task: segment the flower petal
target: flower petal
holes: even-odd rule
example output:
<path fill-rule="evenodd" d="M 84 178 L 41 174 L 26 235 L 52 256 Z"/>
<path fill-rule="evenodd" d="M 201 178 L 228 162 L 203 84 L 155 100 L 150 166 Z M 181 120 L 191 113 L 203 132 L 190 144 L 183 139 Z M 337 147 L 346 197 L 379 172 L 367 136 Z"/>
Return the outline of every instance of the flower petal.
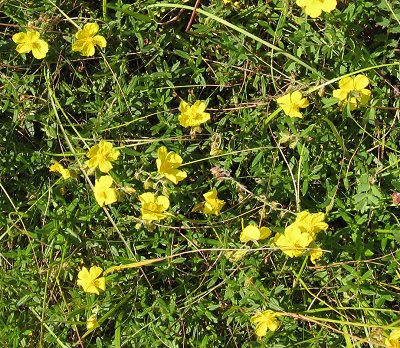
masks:
<path fill-rule="evenodd" d="M 159 210 L 161 211 L 160 212 L 168 209 L 170 205 L 170 203 L 169 199 L 165 196 L 158 196 L 156 202 L 158 207 L 163 208 Z"/>
<path fill-rule="evenodd" d="M 339 88 L 344 90 L 348 92 L 355 90 L 354 81 L 355 80 L 351 77 L 348 76 L 343 78 L 339 81 Z"/>
<path fill-rule="evenodd" d="M 322 11 L 326 12 L 330 12 L 335 9 L 337 5 L 337 1 L 335 0 L 324 0 L 321 5 L 321 7 Z"/>
<path fill-rule="evenodd" d="M 106 40 L 103 36 L 97 35 L 93 37 L 93 44 L 98 46 L 102 48 L 105 48 L 107 44 Z"/>
<path fill-rule="evenodd" d="M 16 43 L 18 44 L 21 43 L 25 43 L 26 41 L 27 34 L 24 32 L 19 32 L 21 33 L 17 33 L 12 36 L 12 40 Z"/>
<path fill-rule="evenodd" d="M 270 229 L 271 228 L 265 227 L 261 227 L 260 230 L 260 235 L 259 240 L 262 240 L 268 238 L 271 234 L 272 233 Z"/>
<path fill-rule="evenodd" d="M 103 271 L 103 269 L 101 267 L 97 266 L 92 266 L 90 269 L 89 274 L 90 272 L 90 277 L 93 279 L 95 279 L 99 277 Z"/>
<path fill-rule="evenodd" d="M 83 50 L 84 46 L 87 43 L 83 40 L 79 40 L 75 41 L 72 45 L 72 51 L 77 52 L 79 52 Z"/>
<path fill-rule="evenodd" d="M 206 108 L 206 106 L 204 102 L 199 100 L 197 100 L 193 105 L 192 107 L 195 112 L 200 113 L 204 112 Z"/>
<path fill-rule="evenodd" d="M 83 31 L 89 36 L 94 36 L 99 30 L 99 25 L 96 23 L 88 23 L 84 25 Z"/>
<path fill-rule="evenodd" d="M 305 7 L 309 2 L 309 0 L 296 0 L 296 4 L 301 7 Z"/>
<path fill-rule="evenodd" d="M 163 161 L 164 161 L 167 155 L 167 148 L 165 146 L 161 146 L 157 151 L 157 155 L 158 159 L 162 160 Z"/>
<path fill-rule="evenodd" d="M 361 90 L 368 86 L 369 82 L 369 79 L 364 75 L 358 74 L 360 75 L 355 76 L 354 81 L 354 90 Z"/>
<path fill-rule="evenodd" d="M 90 277 L 90 274 L 87 268 L 86 267 L 82 267 L 81 271 L 78 274 L 78 278 L 81 279 L 86 279 Z"/>
<path fill-rule="evenodd" d="M 304 9 L 305 13 L 311 17 L 312 18 L 317 18 L 321 15 L 322 11 L 321 7 L 319 6 L 314 6 L 310 5 L 312 6 L 306 6 Z"/>
<path fill-rule="evenodd" d="M 97 182 L 97 185 L 102 188 L 108 188 L 112 186 L 113 182 L 113 178 L 109 175 L 105 175 L 100 177 Z"/>
<path fill-rule="evenodd" d="M 180 103 L 179 107 L 179 111 L 182 113 L 187 111 L 189 107 L 190 107 L 188 103 L 182 100 Z"/>
<path fill-rule="evenodd" d="M 82 55 L 85 56 L 89 57 L 94 55 L 95 53 L 95 47 L 93 43 L 85 43 L 81 51 Z"/>
<path fill-rule="evenodd" d="M 105 291 L 106 287 L 106 282 L 105 277 L 101 277 L 101 278 L 96 279 L 95 284 L 96 287 L 104 291 Z"/>
<path fill-rule="evenodd" d="M 341 89 L 337 89 L 333 91 L 333 95 L 334 97 L 339 99 L 341 101 L 346 100 L 349 92 L 347 90 Z"/>
<path fill-rule="evenodd" d="M 179 183 L 178 182 L 183 180 L 187 177 L 187 173 L 185 171 L 181 171 L 177 169 L 173 169 L 168 172 L 163 173 L 163 174 L 168 180 L 172 181 L 175 185 Z"/>
<path fill-rule="evenodd" d="M 155 201 L 155 197 L 153 193 L 149 192 L 145 192 L 139 196 L 139 199 L 142 204 L 147 203 L 154 203 Z"/>
<path fill-rule="evenodd" d="M 33 56 L 37 59 L 44 59 L 49 49 L 48 43 L 43 40 L 39 40 L 39 41 L 35 43 L 33 49 L 32 47 L 32 52 Z"/>
<path fill-rule="evenodd" d="M 217 191 L 214 187 L 212 190 L 213 191 L 206 192 L 208 193 L 203 194 L 203 196 L 206 201 L 210 201 L 211 200 L 216 199 L 217 195 Z"/>
<path fill-rule="evenodd" d="M 109 161 L 102 159 L 99 164 L 99 168 L 101 172 L 106 173 L 108 173 L 112 168 L 113 167 L 110 161 Z"/>
<path fill-rule="evenodd" d="M 300 101 L 302 98 L 302 94 L 301 92 L 296 90 L 295 92 L 294 90 L 294 92 L 290 94 L 290 99 L 291 103 L 296 103 L 300 102 Z"/>
<path fill-rule="evenodd" d="M 251 224 L 251 225 L 246 226 L 243 230 L 240 236 L 240 241 L 243 243 L 245 243 L 251 240 L 257 241 L 260 237 L 260 232 L 259 228 L 255 225 Z"/>

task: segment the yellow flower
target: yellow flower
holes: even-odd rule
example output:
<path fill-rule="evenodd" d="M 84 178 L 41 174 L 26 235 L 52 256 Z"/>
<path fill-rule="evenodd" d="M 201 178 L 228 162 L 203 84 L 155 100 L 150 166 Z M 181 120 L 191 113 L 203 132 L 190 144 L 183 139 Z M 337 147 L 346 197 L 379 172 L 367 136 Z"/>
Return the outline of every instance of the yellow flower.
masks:
<path fill-rule="evenodd" d="M 115 189 L 111 188 L 113 181 L 112 177 L 108 175 L 104 176 L 102 176 L 97 180 L 95 181 L 94 192 L 95 197 L 97 201 L 100 206 L 109 205 L 117 201 L 117 195 Z"/>
<path fill-rule="evenodd" d="M 325 218 L 325 214 L 321 212 L 317 213 L 310 213 L 307 211 L 303 211 L 296 215 L 296 219 L 294 223 L 303 232 L 309 233 L 314 239 L 317 233 L 323 230 L 325 230 L 329 227 L 327 223 L 323 222 Z"/>
<path fill-rule="evenodd" d="M 82 287 L 85 292 L 90 293 L 94 293 L 99 295 L 98 289 L 105 290 L 106 286 L 105 285 L 105 277 L 99 277 L 103 271 L 101 267 L 96 266 L 92 266 L 89 272 L 86 267 L 82 267 L 82 270 L 78 273 L 78 277 L 77 284 Z"/>
<path fill-rule="evenodd" d="M 213 214 L 218 215 L 220 211 L 225 204 L 226 203 L 222 200 L 218 199 L 217 195 L 217 191 L 214 187 L 213 190 L 202 195 L 205 199 L 203 210 L 204 215 L 205 214 Z"/>
<path fill-rule="evenodd" d="M 277 102 L 282 109 L 283 109 L 284 113 L 290 117 L 295 118 L 302 118 L 303 116 L 301 112 L 298 110 L 301 108 L 306 108 L 309 104 L 307 98 L 303 98 L 302 93 L 299 91 L 295 91 L 292 93 L 290 93 L 283 96 L 277 99 Z"/>
<path fill-rule="evenodd" d="M 277 234 L 274 239 L 274 244 L 281 249 L 284 253 L 290 257 L 296 257 L 301 255 L 305 252 L 304 248 L 306 248 L 310 245 L 314 238 L 308 233 L 303 233 L 299 227 L 294 223 L 286 227 L 284 234 Z"/>
<path fill-rule="evenodd" d="M 100 326 L 97 320 L 97 315 L 95 314 L 93 315 L 87 319 L 87 330 L 93 330 L 99 327 Z"/>
<path fill-rule="evenodd" d="M 65 168 L 57 161 L 54 161 L 56 162 L 49 167 L 50 172 L 57 172 L 61 174 L 64 179 L 69 179 L 71 176 L 71 174 L 69 170 Z"/>
<path fill-rule="evenodd" d="M 271 233 L 271 230 L 267 227 L 263 227 L 259 228 L 255 225 L 254 224 L 250 224 L 243 229 L 240 236 L 240 240 L 243 244 L 251 240 L 255 241 L 265 239 L 269 237 Z"/>
<path fill-rule="evenodd" d="M 40 39 L 40 33 L 36 31 L 29 31 L 27 32 L 22 32 L 14 34 L 12 38 L 13 41 L 18 44 L 16 48 L 17 52 L 21 54 L 26 53 L 32 52 L 33 56 L 37 59 L 43 59 L 46 55 L 49 49 L 48 44 L 44 40 Z"/>
<path fill-rule="evenodd" d="M 315 264 L 317 263 L 315 262 L 321 258 L 323 254 L 323 250 L 320 248 L 315 248 L 310 251 L 310 258 L 312 263 Z"/>
<path fill-rule="evenodd" d="M 175 184 L 183 180 L 187 177 L 187 172 L 176 169 L 182 165 L 182 159 L 179 155 L 172 151 L 167 152 L 166 146 L 163 146 L 158 149 L 157 153 L 158 157 L 156 161 L 157 168 L 159 173 L 163 175 Z"/>
<path fill-rule="evenodd" d="M 90 159 L 86 163 L 90 168 L 94 169 L 98 166 L 101 172 L 108 173 L 112 169 L 112 165 L 110 161 L 117 160 L 119 155 L 119 151 L 113 148 L 112 143 L 102 140 L 98 144 L 93 146 L 86 155 Z"/>
<path fill-rule="evenodd" d="M 354 77 L 346 77 L 342 78 L 339 82 L 339 89 L 333 90 L 333 96 L 339 99 L 339 103 L 341 107 L 345 106 L 348 102 L 350 105 L 350 110 L 353 110 L 360 106 L 367 104 L 370 98 L 371 91 L 366 88 L 369 83 L 369 79 L 364 75 L 360 74 Z"/>
<path fill-rule="evenodd" d="M 296 0 L 296 4 L 301 7 L 302 7 L 306 14 L 313 18 L 317 18 L 321 15 L 322 11 L 326 12 L 330 12 L 335 9 L 337 5 L 337 1 L 335 0 Z"/>
<path fill-rule="evenodd" d="M 204 102 L 197 100 L 192 106 L 182 100 L 179 107 L 179 111 L 182 113 L 178 117 L 181 126 L 186 127 L 196 127 L 210 119 L 210 114 L 205 112 L 204 112 L 206 107 Z"/>
<path fill-rule="evenodd" d="M 170 204 L 169 199 L 163 195 L 156 197 L 150 192 L 146 192 L 139 196 L 139 200 L 141 201 L 142 205 L 141 211 L 143 220 L 154 220 L 158 221 L 167 217 L 169 213 L 162 213 L 169 208 Z"/>
<path fill-rule="evenodd" d="M 256 325 L 255 333 L 258 337 L 262 337 L 265 336 L 268 330 L 275 331 L 278 329 L 280 324 L 278 319 L 276 317 L 280 315 L 280 314 L 275 312 L 271 310 L 267 310 L 253 316 L 251 319 L 252 324 L 253 323 L 258 325 Z"/>
<path fill-rule="evenodd" d="M 389 337 L 385 339 L 385 345 L 388 347 L 400 347 L 400 329 L 396 329 L 391 332 Z"/>
<path fill-rule="evenodd" d="M 99 31 L 99 27 L 97 23 L 88 23 L 84 26 L 83 30 L 79 30 L 75 35 L 77 40 L 73 43 L 72 47 L 72 51 L 81 52 L 83 56 L 93 56 L 95 52 L 95 47 L 96 45 L 102 48 L 106 47 L 107 43 L 105 37 L 98 35 L 94 35 Z"/>

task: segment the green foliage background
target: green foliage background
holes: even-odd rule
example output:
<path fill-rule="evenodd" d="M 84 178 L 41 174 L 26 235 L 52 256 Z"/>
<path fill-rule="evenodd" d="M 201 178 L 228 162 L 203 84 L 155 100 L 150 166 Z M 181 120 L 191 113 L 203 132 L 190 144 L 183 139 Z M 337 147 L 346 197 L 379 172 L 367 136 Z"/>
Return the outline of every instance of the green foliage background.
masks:
<path fill-rule="evenodd" d="M 400 191 L 399 150 L 399 64 L 400 1 L 340 1 L 336 10 L 313 21 L 292 1 L 238 1 L 237 5 L 203 1 L 189 31 L 185 31 L 195 1 L 162 3 L 155 1 L 73 1 L 55 2 L 42 0 L 37 2 L 1 1 L 2 34 L 0 38 L 1 65 L 0 178 L 0 341 L 3 347 L 109 347 L 136 346 L 323 347 L 379 347 L 391 327 L 399 327 L 399 207 L 392 202 L 391 194 Z M 315 267 L 304 257 L 289 259 L 279 250 L 270 249 L 270 240 L 252 246 L 253 251 L 238 262 L 228 261 L 223 250 L 240 248 L 241 219 L 269 226 L 274 233 L 282 231 L 300 209 L 326 212 L 330 229 L 320 234 L 318 242 L 326 252 Z M 120 188 L 119 202 L 104 210 L 98 206 L 80 167 L 89 148 L 101 139 L 112 141 L 122 154 L 111 172 Z M 99 296 L 85 294 L 76 284 L 77 273 L 82 266 L 99 265 L 104 269 L 116 265 L 186 252 L 196 251 L 146 267 L 117 272 L 107 276 L 107 290 Z M 343 74 L 362 73 L 369 77 L 372 98 L 368 106 L 352 112 L 339 109 L 332 93 Z M 96 21 L 107 40 L 107 48 L 90 59 L 70 51 L 77 25 Z M 169 195 L 173 217 L 154 225 L 142 224 L 137 195 L 148 190 Z M 157 178 L 155 162 L 157 148 L 163 145 L 183 156 L 188 178 L 176 186 Z M 179 100 L 205 100 L 212 119 L 194 137 L 177 123 Z M 27 27 L 38 27 L 51 49 L 43 62 L 17 53 L 11 36 Z M 303 119 L 290 119 L 277 109 L 276 98 L 294 89 L 312 92 Z M 250 319 L 255 312 L 267 309 L 284 312 L 279 330 L 257 341 Z M 219 197 L 227 202 L 222 214 L 216 217 L 191 211 L 214 186 L 218 189 Z M 76 178 L 66 181 L 49 172 L 49 165 L 56 159 L 76 172 Z M 85 336 L 87 318 L 96 311 L 101 327 Z M 122 187 L 133 187 L 138 194 L 125 194 Z M 210 156 L 211 145 L 219 148 L 219 156 Z"/>

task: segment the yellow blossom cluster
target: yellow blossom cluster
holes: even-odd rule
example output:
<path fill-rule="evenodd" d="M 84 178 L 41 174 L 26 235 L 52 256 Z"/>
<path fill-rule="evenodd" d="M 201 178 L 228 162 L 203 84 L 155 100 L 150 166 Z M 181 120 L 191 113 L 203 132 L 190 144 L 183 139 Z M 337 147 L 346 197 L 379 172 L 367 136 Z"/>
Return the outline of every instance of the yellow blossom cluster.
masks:
<path fill-rule="evenodd" d="M 112 162 L 118 160 L 120 153 L 111 142 L 102 140 L 97 144 L 92 146 L 87 154 L 88 159 L 85 163 L 89 169 L 88 174 L 90 175 L 98 168 L 101 173 L 108 174 L 113 167 Z M 182 157 L 173 151 L 168 151 L 165 146 L 160 146 L 157 151 L 156 167 L 159 174 L 176 185 L 187 177 L 187 173 L 179 168 L 183 163 Z M 143 220 L 153 220 L 158 221 L 172 215 L 166 212 L 170 205 L 168 197 L 161 195 L 156 197 L 152 192 L 145 192 L 138 197 L 142 205 L 141 210 Z M 197 101 L 192 105 L 182 101 L 180 107 L 181 114 L 177 117 L 183 127 L 196 127 L 210 119 L 210 114 L 205 112 L 205 103 L 201 101 Z M 118 201 L 117 190 L 113 187 L 114 181 L 112 175 L 104 175 L 95 178 L 95 184 L 93 188 L 95 199 L 100 206 L 110 205 Z M 205 201 L 201 204 L 203 208 L 203 213 L 218 215 L 225 204 L 224 201 L 218 198 L 217 190 L 214 187 L 211 191 L 203 194 Z M 58 161 L 49 167 L 51 172 L 59 172 L 65 180 L 71 176 L 69 170 L 64 168 Z M 97 27 L 88 25 L 84 27 L 89 33 L 94 34 Z M 87 47 L 77 45 L 76 47 L 88 50 Z M 132 192 L 131 187 L 124 191 Z M 82 33 L 76 37 L 82 39 Z"/>
<path fill-rule="evenodd" d="M 289 257 L 297 257 L 309 251 L 311 256 L 311 260 L 313 263 L 322 256 L 322 248 L 312 248 L 311 245 L 315 240 L 318 233 L 328 228 L 328 224 L 324 222 L 325 214 L 321 212 L 319 213 L 310 213 L 307 211 L 302 211 L 297 216 L 295 221 L 284 229 L 284 233 L 278 233 L 274 238 L 273 244 L 280 249 Z"/>
<path fill-rule="evenodd" d="M 317 260 L 321 258 L 323 254 L 323 250 L 319 247 L 311 246 L 319 232 L 328 228 L 328 225 L 324 222 L 325 214 L 321 213 L 310 213 L 307 211 L 302 211 L 297 216 L 295 222 L 286 227 L 284 233 L 279 233 L 275 235 L 272 244 L 281 249 L 288 257 L 297 257 L 307 253 L 310 257 L 311 262 L 315 264 Z M 251 241 L 255 242 L 266 239 L 271 235 L 272 231 L 267 227 L 263 226 L 259 227 L 252 223 L 241 229 L 240 240 L 243 244 Z M 225 253 L 226 257 L 233 262 L 239 262 L 249 250 L 241 249 L 236 251 L 229 251 Z"/>
<path fill-rule="evenodd" d="M 81 52 L 82 55 L 89 57 L 95 55 L 95 47 L 105 48 L 107 45 L 106 39 L 102 36 L 97 34 L 99 27 L 97 23 L 88 23 L 74 35 L 76 39 L 72 45 L 72 51 Z M 12 39 L 17 45 L 16 49 L 18 53 L 23 54 L 31 52 L 36 59 L 44 59 L 49 49 L 48 43 L 44 40 L 40 38 L 40 32 L 33 30 L 25 32 L 20 32 L 13 35 Z M 192 106 L 184 102 L 180 107 L 182 114 L 182 120 L 180 119 L 181 125 L 185 127 L 192 126 L 196 123 L 202 123 L 210 114 L 204 113 L 205 107 L 201 102 Z M 336 8 L 337 4 L 337 0 L 296 0 L 296 4 L 302 8 L 310 17 L 315 18 L 319 17 L 322 12 L 330 12 Z M 230 0 L 224 0 L 224 3 L 230 3 Z M 234 6 L 239 6 L 236 1 Z"/>
<path fill-rule="evenodd" d="M 86 23 L 83 29 L 78 30 L 75 36 L 76 40 L 72 46 L 72 51 L 80 52 L 84 56 L 93 56 L 95 53 L 95 47 L 105 48 L 107 44 L 106 40 L 103 36 L 95 34 L 99 31 L 99 27 L 97 23 Z M 12 40 L 17 44 L 16 51 L 21 54 L 32 52 L 33 56 L 37 59 L 44 59 L 49 50 L 49 46 L 47 42 L 40 38 L 40 32 L 31 30 L 26 32 L 20 32 L 13 35 Z"/>
<path fill-rule="evenodd" d="M 371 91 L 366 88 L 369 84 L 369 80 L 365 75 L 359 74 L 354 77 L 349 76 L 342 78 L 339 82 L 339 89 L 335 89 L 332 96 L 338 99 L 340 107 L 345 107 L 348 103 L 350 110 L 356 110 L 356 108 L 367 104 L 371 95 Z M 299 109 L 309 107 L 309 102 L 307 98 L 303 96 L 300 91 L 294 91 L 277 98 L 277 102 L 287 116 L 294 118 L 302 118 L 303 116 Z"/>
<path fill-rule="evenodd" d="M 315 264 L 316 260 L 322 257 L 323 252 L 321 248 L 317 247 L 310 247 L 319 232 L 327 229 L 328 225 L 324 222 L 325 214 L 321 213 L 310 213 L 307 211 L 303 211 L 296 215 L 295 221 L 286 228 L 283 234 L 277 233 L 273 240 L 273 244 L 282 250 L 287 256 L 292 257 L 300 256 L 306 253 L 310 255 L 311 262 Z M 268 331 L 276 331 L 279 327 L 280 323 L 277 317 L 283 315 L 271 310 L 267 310 L 256 314 L 250 319 L 252 323 L 256 324 L 255 333 L 258 337 L 262 337 L 266 335 Z M 256 241 L 268 238 L 271 234 L 271 230 L 266 227 L 258 227 L 254 224 L 250 224 L 241 230 L 240 241 L 245 243 L 251 240 Z M 245 254 L 248 250 L 239 250 L 239 252 L 226 254 L 233 263 L 239 261 Z"/>
<path fill-rule="evenodd" d="M 102 139 L 100 142 L 92 147 L 87 154 L 88 159 L 85 164 L 90 168 L 89 173 L 90 174 L 98 167 L 101 173 L 107 173 L 113 168 L 111 161 L 117 160 L 120 154 L 118 150 L 114 149 L 113 144 Z M 104 175 L 96 179 L 93 191 L 97 202 L 100 206 L 109 205 L 117 201 L 117 191 L 112 187 L 114 182 L 113 178 L 109 175 Z"/>
<path fill-rule="evenodd" d="M 286 227 L 283 233 L 276 233 L 272 243 L 290 258 L 308 254 L 313 264 L 323 256 L 323 249 L 314 245 L 318 233 L 328 229 L 324 213 L 313 213 L 303 211 L 296 215 L 295 221 Z M 98 169 L 102 174 L 96 177 L 93 189 L 94 196 L 99 206 L 111 205 L 119 200 L 113 177 L 109 173 L 113 167 L 112 162 L 119 160 L 120 153 L 111 142 L 102 140 L 88 151 L 86 165 L 89 169 L 88 174 L 92 174 Z M 337 98 L 341 108 L 348 106 L 352 110 L 367 104 L 372 92 L 367 88 L 370 82 L 366 76 L 359 74 L 354 77 L 346 76 L 339 81 L 339 88 L 333 91 L 333 96 Z M 164 145 L 157 149 L 156 167 L 160 178 L 164 178 L 176 185 L 187 178 L 187 172 L 179 168 L 183 166 L 183 158 L 174 151 L 169 151 Z M 108 45 L 104 36 L 98 35 L 99 27 L 97 23 L 88 23 L 75 34 L 75 40 L 72 45 L 72 51 L 79 52 L 84 56 L 94 56 L 96 47 L 104 48 Z M 163 195 L 156 195 L 152 192 L 144 192 L 138 196 L 141 206 L 141 220 L 159 221 L 173 214 L 168 213 L 171 203 L 168 197 Z M 45 58 L 49 50 L 49 44 L 41 38 L 39 31 L 28 31 L 14 34 L 12 40 L 17 44 L 16 49 L 19 54 L 31 53 L 37 59 Z M 192 105 L 185 101 L 180 102 L 178 121 L 182 127 L 193 129 L 210 120 L 210 113 L 206 112 L 206 103 L 197 99 Z M 87 293 L 100 294 L 99 290 L 106 291 L 106 278 L 101 276 L 103 269 L 95 265 L 89 268 L 83 267 L 79 270 L 77 284 Z M 279 97 L 276 101 L 286 115 L 295 118 L 303 118 L 301 110 L 307 108 L 310 104 L 300 91 L 294 91 Z M 250 319 L 255 326 L 255 334 L 259 337 L 265 336 L 268 331 L 276 331 L 280 325 L 278 318 L 281 314 L 268 309 L 255 315 Z M 296 4 L 302 8 L 309 17 L 316 18 L 324 12 L 331 12 L 337 7 L 337 0 L 296 0 Z M 242 229 L 239 239 L 242 243 L 255 242 L 266 239 L 273 233 L 270 228 L 251 223 Z M 214 188 L 203 195 L 205 201 L 201 203 L 203 214 L 219 215 L 226 202 L 218 197 L 218 191 Z M 386 347 L 400 347 L 400 330 L 394 330 L 385 340 Z M 50 171 L 59 173 L 65 179 L 70 179 L 71 171 L 56 161 L 50 167 Z M 99 326 L 96 314 L 87 319 L 87 328 L 92 331 Z M 229 256 L 236 260 L 244 256 L 245 250 Z M 228 4 L 230 0 L 224 0 Z"/>
<path fill-rule="evenodd" d="M 112 176 L 108 174 L 113 167 L 112 162 L 118 160 L 120 153 L 111 142 L 102 140 L 97 144 L 92 146 L 86 155 L 88 159 L 85 163 L 89 169 L 88 174 L 91 174 L 98 168 L 101 173 L 105 173 L 107 175 L 101 175 L 95 179 L 95 184 L 93 188 L 95 199 L 100 206 L 110 205 L 118 200 L 116 189 L 112 187 L 114 183 Z M 161 146 L 157 151 L 156 167 L 159 174 L 176 185 L 187 177 L 187 173 L 178 168 L 183 164 L 183 159 L 179 155 L 172 151 L 168 151 L 165 146 Z M 151 192 L 146 192 L 138 196 L 141 206 L 141 218 L 144 220 L 153 220 L 158 221 L 172 215 L 166 211 L 171 206 L 168 197 L 161 195 L 157 196 Z M 99 290 L 105 290 L 105 277 L 99 277 L 103 271 L 99 266 L 92 266 L 89 271 L 86 267 L 83 267 L 78 274 L 77 284 L 82 287 L 85 292 L 99 294 Z M 206 105 L 202 102 L 197 102 L 192 106 L 183 102 L 180 109 L 182 113 L 179 117 L 179 121 L 185 126 L 194 127 L 206 121 L 210 118 L 209 114 L 204 112 Z M 218 215 L 225 204 L 223 200 L 219 199 L 217 190 L 214 188 L 203 195 L 205 200 L 202 204 L 203 208 L 203 213 Z M 63 167 L 59 162 L 55 162 L 50 168 L 50 171 L 58 172 L 66 179 L 70 177 L 69 170 Z M 93 330 L 99 326 L 96 315 L 93 315 L 87 321 L 87 326 L 88 330 Z M 136 192 L 130 188 L 129 192 Z"/>

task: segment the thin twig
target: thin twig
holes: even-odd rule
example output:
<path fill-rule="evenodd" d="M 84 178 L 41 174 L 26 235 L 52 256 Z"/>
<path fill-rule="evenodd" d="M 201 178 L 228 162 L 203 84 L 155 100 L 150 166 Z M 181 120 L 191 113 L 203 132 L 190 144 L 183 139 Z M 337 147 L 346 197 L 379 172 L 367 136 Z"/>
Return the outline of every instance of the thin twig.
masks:
<path fill-rule="evenodd" d="M 196 2 L 192 13 L 189 21 L 185 30 L 185 32 L 188 32 L 190 29 L 192 25 L 192 23 L 194 19 L 195 14 L 197 9 L 200 4 L 200 1 L 202 0 L 196 0 Z"/>

